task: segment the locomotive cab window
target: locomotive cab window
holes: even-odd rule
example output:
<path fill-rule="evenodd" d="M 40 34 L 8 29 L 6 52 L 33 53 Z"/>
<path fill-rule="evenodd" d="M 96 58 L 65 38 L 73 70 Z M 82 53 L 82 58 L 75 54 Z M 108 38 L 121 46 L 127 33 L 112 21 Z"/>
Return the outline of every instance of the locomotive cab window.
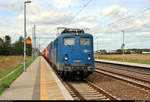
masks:
<path fill-rule="evenodd" d="M 64 38 L 64 45 L 67 46 L 71 46 L 75 45 L 75 38 Z"/>
<path fill-rule="evenodd" d="M 90 44 L 90 38 L 80 38 L 80 45 L 83 46 L 89 46 Z"/>

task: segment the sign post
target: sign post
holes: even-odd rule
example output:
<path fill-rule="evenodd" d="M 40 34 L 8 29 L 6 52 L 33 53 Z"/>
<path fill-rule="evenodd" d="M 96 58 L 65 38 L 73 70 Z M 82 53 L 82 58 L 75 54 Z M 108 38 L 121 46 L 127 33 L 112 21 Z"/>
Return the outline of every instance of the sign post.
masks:
<path fill-rule="evenodd" d="M 122 30 L 123 34 L 123 43 L 121 47 L 123 52 L 122 54 L 123 60 L 124 63 L 124 46 L 125 48 L 124 39 L 124 30 Z"/>

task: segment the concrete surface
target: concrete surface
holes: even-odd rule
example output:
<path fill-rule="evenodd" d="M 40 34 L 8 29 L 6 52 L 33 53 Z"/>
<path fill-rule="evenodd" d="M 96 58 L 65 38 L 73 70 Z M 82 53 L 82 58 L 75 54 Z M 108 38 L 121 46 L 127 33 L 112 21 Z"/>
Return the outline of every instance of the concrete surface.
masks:
<path fill-rule="evenodd" d="M 104 60 L 95 59 L 95 61 L 106 62 L 110 63 L 123 64 L 133 66 L 141 67 L 150 68 L 150 65 L 146 64 L 133 63 L 125 62 L 114 61 Z"/>
<path fill-rule="evenodd" d="M 22 73 L 10 86 L 10 88 L 7 88 L 0 96 L 0 100 L 73 100 L 72 96 L 71 96 L 67 90 L 63 85 L 59 79 L 57 77 L 55 73 L 46 61 L 42 56 L 39 56 L 27 69 L 27 71 Z"/>

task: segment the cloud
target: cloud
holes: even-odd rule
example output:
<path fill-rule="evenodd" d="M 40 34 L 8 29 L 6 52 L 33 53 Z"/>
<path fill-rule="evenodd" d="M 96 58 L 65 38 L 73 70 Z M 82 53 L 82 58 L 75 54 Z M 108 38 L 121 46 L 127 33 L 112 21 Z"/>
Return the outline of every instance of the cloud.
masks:
<path fill-rule="evenodd" d="M 4 0 L 6 1 L 2 1 L 0 4 L 0 8 L 8 9 L 9 10 L 19 12 L 23 10 L 23 1 L 19 0 Z"/>
<path fill-rule="evenodd" d="M 127 16 L 128 12 L 128 9 L 127 8 L 123 8 L 117 5 L 113 5 L 103 10 L 102 14 L 105 16 L 107 16 L 109 18 L 116 18 L 114 19 L 122 17 Z"/>
<path fill-rule="evenodd" d="M 67 22 L 71 22 L 71 15 L 68 13 L 64 13 L 66 14 L 57 11 L 51 10 L 47 11 L 43 11 L 42 13 L 40 13 L 39 17 L 38 14 L 32 15 L 30 17 L 30 21 L 33 23 L 39 24 L 43 24 L 47 25 L 48 24 L 52 24 L 56 25 L 61 23 L 62 24 L 66 23 Z"/>
<path fill-rule="evenodd" d="M 141 37 L 145 38 L 150 37 L 150 32 L 141 32 L 136 34 L 137 37 Z"/>
<path fill-rule="evenodd" d="M 54 5 L 58 8 L 67 8 L 75 5 L 76 3 L 75 4 L 74 0 L 55 0 L 54 3 Z"/>
<path fill-rule="evenodd" d="M 97 18 L 96 16 L 83 16 L 85 17 L 81 17 L 81 18 L 77 20 L 79 21 L 92 22 L 90 23 L 95 22 L 96 22 Z"/>
<path fill-rule="evenodd" d="M 129 33 L 133 32 L 135 33 L 138 32 L 150 32 L 150 28 L 149 30 L 150 24 L 149 26 L 150 22 L 149 23 L 150 19 L 150 14 L 146 12 L 145 13 L 143 12 L 136 12 L 136 14 L 128 15 L 129 10 L 127 8 L 123 8 L 119 6 L 115 5 L 113 5 L 107 8 L 102 11 L 103 12 L 101 16 L 106 16 L 104 17 L 110 18 L 106 20 L 108 23 L 109 24 L 100 29 L 104 29 L 101 31 L 104 33 L 114 34 L 112 33 L 116 34 L 120 34 L 118 33 L 122 30 L 126 30 L 124 31 Z"/>
<path fill-rule="evenodd" d="M 56 37 L 57 32 L 56 28 L 62 26 L 80 28 L 89 28 L 90 30 L 85 32 L 91 33 L 94 37 L 95 41 L 98 39 L 103 44 L 99 46 L 101 46 L 105 49 L 109 49 L 120 48 L 122 38 L 122 34 L 121 30 L 125 30 L 125 34 L 127 39 L 128 37 L 130 43 L 131 43 L 136 40 L 143 40 L 145 43 L 147 40 L 144 41 L 143 39 L 150 38 L 149 35 L 150 29 L 150 14 L 146 12 L 146 13 L 141 14 L 140 16 L 136 16 L 136 15 L 140 13 L 136 13 L 135 12 L 135 17 L 128 17 L 129 12 L 131 14 L 133 10 L 129 7 L 132 4 L 128 5 L 124 5 L 124 7 L 120 6 L 118 2 L 121 2 L 118 0 L 112 0 L 107 4 L 105 6 L 105 1 L 94 1 L 93 4 L 89 5 L 90 8 L 87 8 L 78 15 L 77 15 L 76 19 L 72 20 L 72 18 L 81 7 L 82 9 L 83 5 L 88 1 L 84 0 L 83 1 L 75 0 L 43 0 L 45 1 L 39 0 L 32 0 L 32 4 L 27 4 L 27 31 L 28 35 L 32 35 L 32 30 L 33 24 L 36 24 L 36 31 L 37 37 Z M 1 17 L 0 18 L 1 19 L 0 24 L 1 28 L 0 31 L 1 31 L 11 35 L 12 37 L 17 36 L 17 37 L 24 34 L 23 23 L 24 16 L 23 7 L 23 2 L 26 0 L 3 0 L 0 5 L 0 10 L 4 11 L 12 12 L 12 14 L 7 14 L 7 13 Z M 49 43 L 49 41 L 45 41 L 45 43 L 43 39 L 43 41 L 45 45 Z M 110 25 L 104 26 L 107 24 L 111 23 L 114 22 L 112 25 Z M 127 44 L 127 47 L 132 47 L 132 45 Z M 142 42 L 143 46 L 147 46 L 147 45 L 143 43 Z M 100 12 L 102 13 L 97 12 L 99 7 Z M 129 3 L 134 2 L 128 0 Z M 104 4 L 104 5 L 100 6 L 100 3 Z M 136 9 L 137 11 L 142 8 L 139 7 L 139 9 Z M 0 33 L 2 37 L 4 33 Z M 135 0 L 134 3 L 139 2 Z M 125 18 L 127 19 L 123 19 L 121 18 Z M 120 19 L 122 19 L 122 20 L 118 21 Z"/>
<path fill-rule="evenodd" d="M 72 15 L 68 12 L 62 12 L 55 9 L 46 9 L 37 4 L 32 4 L 29 8 L 28 15 L 27 14 L 30 23 L 34 24 L 47 25 L 52 25 L 63 24 L 67 22 L 71 22 L 72 18 Z M 18 17 L 18 19 L 23 20 L 24 15 L 22 12 Z"/>

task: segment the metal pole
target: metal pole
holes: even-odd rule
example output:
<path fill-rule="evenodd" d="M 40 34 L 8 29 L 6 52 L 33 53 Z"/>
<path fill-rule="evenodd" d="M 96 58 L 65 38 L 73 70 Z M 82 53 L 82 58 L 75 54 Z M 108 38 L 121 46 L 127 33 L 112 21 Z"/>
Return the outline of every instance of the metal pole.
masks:
<path fill-rule="evenodd" d="M 39 39 L 39 52 L 40 50 L 40 37 Z"/>
<path fill-rule="evenodd" d="M 26 3 L 24 1 L 24 72 L 26 72 Z"/>
<path fill-rule="evenodd" d="M 35 27 L 36 27 L 34 23 L 34 59 L 36 56 L 36 38 L 35 31 Z"/>
<path fill-rule="evenodd" d="M 33 56 L 34 58 L 34 50 L 33 52 L 34 48 L 34 37 L 33 26 L 32 29 L 32 63 L 34 59 Z"/>
<path fill-rule="evenodd" d="M 98 38 L 97 40 L 97 60 L 98 58 Z"/>
<path fill-rule="evenodd" d="M 24 4 L 24 72 L 26 72 L 26 34 L 27 36 L 26 31 L 26 3 L 31 3 L 31 1 L 25 1 Z"/>
<path fill-rule="evenodd" d="M 123 58 L 123 63 L 124 61 L 124 30 L 122 30 L 123 34 L 123 56 L 122 54 Z"/>

